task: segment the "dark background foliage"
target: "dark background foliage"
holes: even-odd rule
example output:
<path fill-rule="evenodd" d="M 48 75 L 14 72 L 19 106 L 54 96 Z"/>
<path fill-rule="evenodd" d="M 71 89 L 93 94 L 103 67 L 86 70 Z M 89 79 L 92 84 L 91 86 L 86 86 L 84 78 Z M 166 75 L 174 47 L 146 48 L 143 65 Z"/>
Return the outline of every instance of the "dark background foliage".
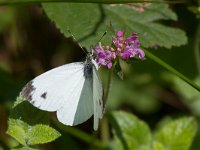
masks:
<path fill-rule="evenodd" d="M 67 38 L 56 27 L 55 23 L 51 22 L 47 16 L 41 5 L 17 5 L 15 6 L 1 6 L 0 9 L 0 146 L 4 149 L 18 145 L 16 141 L 6 134 L 8 119 L 13 103 L 24 85 L 30 80 L 36 76 L 54 67 L 67 63 L 77 61 L 83 61 L 85 58 L 85 54 L 76 42 L 71 38 Z M 176 118 L 182 116 L 195 116 L 198 123 L 200 112 L 200 98 L 198 93 L 179 79 L 148 58 L 143 61 L 136 61 L 132 63 L 127 67 L 125 64 L 125 78 L 121 81 L 117 75 L 113 75 L 113 79 L 111 89 L 108 100 L 107 111 L 116 110 L 123 110 L 134 114 L 144 121 L 150 126 L 151 130 L 157 130 L 160 120 L 166 120 L 170 118 Z M 188 43 L 183 46 L 166 49 L 162 47 L 152 48 L 148 48 L 151 52 L 194 81 L 199 75 L 195 59 L 194 47 L 197 36 L 196 35 L 199 22 L 195 14 L 188 10 L 189 3 L 185 4 L 171 4 L 170 7 L 178 16 L 178 21 L 159 21 L 159 23 L 179 28 L 185 31 L 188 38 Z M 53 142 L 39 146 L 42 149 L 65 149 L 70 147 L 70 149 L 87 149 L 91 146 L 78 138 L 68 133 L 69 132 L 57 125 L 55 114 L 51 113 L 51 125 L 63 134 L 60 138 Z M 91 128 L 92 118 L 87 122 L 76 127 L 90 134 L 94 134 Z M 199 137 L 198 132 L 190 149 L 196 150 L 200 148 Z M 102 68 L 101 73 L 103 81 L 107 81 L 107 71 Z M 101 140 L 104 135 L 104 133 L 98 133 L 97 137 Z M 109 135 L 113 137 L 110 129 Z M 98 35 L 96 39 L 101 38 Z M 83 25 L 82 30 L 85 30 Z"/>

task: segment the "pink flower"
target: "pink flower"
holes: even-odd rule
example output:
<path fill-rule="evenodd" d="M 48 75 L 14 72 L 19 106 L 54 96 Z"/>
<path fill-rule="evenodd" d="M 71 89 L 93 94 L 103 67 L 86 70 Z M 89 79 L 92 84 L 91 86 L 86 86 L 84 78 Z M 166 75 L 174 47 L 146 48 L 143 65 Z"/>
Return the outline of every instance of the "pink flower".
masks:
<path fill-rule="evenodd" d="M 123 31 L 118 31 L 117 34 L 118 37 L 123 37 L 124 33 Z"/>
<path fill-rule="evenodd" d="M 136 39 L 137 41 L 138 35 L 137 33 L 133 33 L 135 34 L 131 34 L 133 35 L 129 37 L 127 39 L 126 37 L 126 42 L 130 43 L 131 42 L 135 42 Z"/>
<path fill-rule="evenodd" d="M 110 50 L 108 49 L 111 48 L 107 46 L 106 48 L 102 47 L 100 42 L 99 45 L 94 48 L 94 51 L 96 55 L 96 60 L 97 64 L 104 66 L 106 66 L 110 69 L 112 66 L 112 60 L 116 58 L 115 52 L 113 52 Z"/>
<path fill-rule="evenodd" d="M 138 34 L 136 33 L 132 34 L 130 37 L 126 38 L 124 37 L 124 33 L 123 31 L 119 31 L 116 33 L 116 37 L 113 37 L 111 46 L 102 46 L 100 42 L 93 50 L 96 55 L 96 61 L 99 65 L 104 66 L 105 66 L 110 69 L 112 66 L 113 61 L 117 58 L 120 58 L 126 61 L 132 58 L 137 57 L 142 60 L 145 56 L 145 54 L 143 50 L 139 48 L 140 44 L 139 40 L 138 39 Z"/>
<path fill-rule="evenodd" d="M 121 54 L 120 52 L 120 56 L 123 60 L 127 60 L 131 57 L 132 53 L 130 50 L 124 50 Z"/>
<path fill-rule="evenodd" d="M 137 49 L 136 50 L 136 54 L 140 59 L 144 59 L 145 55 L 144 51 L 139 48 Z"/>

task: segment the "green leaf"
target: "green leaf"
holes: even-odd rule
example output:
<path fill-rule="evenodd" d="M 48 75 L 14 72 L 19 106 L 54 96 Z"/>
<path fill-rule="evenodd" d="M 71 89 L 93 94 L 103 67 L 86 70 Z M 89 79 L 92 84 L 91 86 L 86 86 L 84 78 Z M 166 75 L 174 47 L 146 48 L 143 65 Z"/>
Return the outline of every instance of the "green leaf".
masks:
<path fill-rule="evenodd" d="M 81 45 L 86 47 L 87 49 L 91 46 L 93 45 L 94 46 L 106 30 L 106 27 L 101 25 L 103 24 L 105 15 L 104 16 L 104 10 L 102 5 L 92 4 L 76 4 L 70 3 L 72 4 L 64 3 L 45 3 L 42 5 L 45 11 L 48 16 L 55 24 L 66 37 L 70 37 L 71 35 L 69 32 L 69 30 L 80 43 Z M 101 29 L 97 33 L 97 29 L 99 30 L 100 27 Z"/>
<path fill-rule="evenodd" d="M 60 133 L 54 129 L 45 124 L 49 123 L 48 122 L 48 112 L 45 112 L 38 109 L 34 107 L 29 103 L 19 96 L 15 102 L 13 106 L 8 124 L 8 128 L 7 133 L 14 138 L 21 144 L 25 146 L 25 148 L 24 149 L 28 148 L 26 146 L 28 145 L 32 145 L 45 143 L 50 142 L 54 140 L 60 136 Z"/>
<path fill-rule="evenodd" d="M 31 126 L 21 120 L 17 119 L 9 119 L 9 123 L 8 121 L 9 126 L 7 132 L 8 134 L 14 138 L 21 144 L 25 146 L 30 145 L 41 144 L 50 142 L 54 140 L 60 136 L 61 135 L 59 132 L 52 128 L 46 125 L 38 124 L 40 125 Z"/>
<path fill-rule="evenodd" d="M 165 150 L 164 145 L 161 144 L 163 143 L 155 142 L 153 144 L 154 150 Z"/>
<path fill-rule="evenodd" d="M 8 127 L 7 134 L 8 134 L 17 140 L 20 144 L 25 145 L 27 145 L 26 142 L 27 137 L 27 133 L 26 133 L 28 129 L 28 124 L 18 119 L 9 119 L 8 123 Z"/>
<path fill-rule="evenodd" d="M 114 128 L 114 134 L 116 141 L 119 145 L 119 149 L 142 150 L 149 150 L 151 149 L 152 135 L 151 135 L 149 127 L 142 121 L 137 118 L 133 115 L 132 114 L 120 111 L 116 112 L 113 112 L 111 115 L 111 122 Z"/>
<path fill-rule="evenodd" d="M 151 4 L 147 7 L 145 7 L 144 13 L 140 12 L 139 14 L 138 11 L 130 11 L 130 15 L 128 16 L 133 16 L 137 18 L 130 18 L 133 19 L 138 20 L 138 22 L 148 23 L 149 22 L 156 21 L 160 19 L 168 20 L 172 20 L 176 21 L 177 19 L 177 15 L 168 7 L 170 6 L 164 3 L 159 3 L 155 4 Z M 135 13 L 134 14 L 134 15 L 131 14 Z M 120 7 L 119 9 L 121 9 Z"/>
<path fill-rule="evenodd" d="M 14 150 L 38 150 L 40 149 L 36 149 L 28 146 L 23 146 L 23 147 L 11 149 Z"/>
<path fill-rule="evenodd" d="M 41 125 L 36 125 L 30 128 L 29 127 L 28 133 L 29 141 L 28 139 L 28 144 L 30 145 L 41 144 L 50 142 L 56 139 L 62 135 L 59 132 L 52 128 L 46 125 L 43 125 L 39 124 Z"/>
<path fill-rule="evenodd" d="M 108 5 L 67 3 L 45 3 L 42 5 L 47 15 L 55 24 L 66 37 L 71 36 L 69 30 L 78 40 L 83 47 L 89 48 L 95 45 L 106 30 L 108 31 L 108 34 L 103 38 L 102 42 L 105 44 L 110 44 L 111 40 L 110 31 L 111 29 L 110 22 L 116 31 L 120 29 L 126 31 L 127 36 L 132 34 L 134 32 L 138 32 L 140 36 L 140 40 L 142 44 L 142 46 L 147 47 L 155 46 L 155 45 L 164 47 L 169 48 L 173 46 L 179 46 L 187 43 L 187 39 L 185 34 L 182 30 L 170 27 L 167 27 L 158 23 L 152 22 L 161 19 L 169 19 L 176 20 L 176 15 L 169 9 L 167 4 L 154 3 L 147 7 L 143 13 L 139 12 L 134 9 L 129 5 Z"/>
<path fill-rule="evenodd" d="M 197 124 L 194 118 L 192 117 L 185 117 L 178 119 L 167 124 L 160 129 L 155 133 L 155 142 L 160 144 L 156 144 L 156 147 L 163 145 L 165 150 L 188 150 L 192 142 L 192 141 L 197 129 Z"/>
<path fill-rule="evenodd" d="M 19 95 L 16 99 L 16 101 L 14 103 L 12 108 L 14 108 L 18 106 L 18 105 L 24 101 L 24 99 L 20 96 Z"/>

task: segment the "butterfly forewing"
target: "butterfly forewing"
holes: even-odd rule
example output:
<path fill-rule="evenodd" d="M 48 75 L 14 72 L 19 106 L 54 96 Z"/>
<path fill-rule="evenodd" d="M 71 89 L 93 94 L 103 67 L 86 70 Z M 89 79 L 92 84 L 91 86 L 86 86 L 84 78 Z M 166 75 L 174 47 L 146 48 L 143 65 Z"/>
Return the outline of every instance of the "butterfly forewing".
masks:
<path fill-rule="evenodd" d="M 73 63 L 69 64 L 58 67 L 46 72 L 43 74 L 37 77 L 28 83 L 22 90 L 21 94 L 22 96 L 36 107 L 43 110 L 50 111 L 55 111 L 61 108 L 68 100 L 72 92 L 79 86 L 74 83 L 78 79 L 82 77 L 84 79 L 80 73 L 82 72 L 83 67 L 83 63 Z"/>

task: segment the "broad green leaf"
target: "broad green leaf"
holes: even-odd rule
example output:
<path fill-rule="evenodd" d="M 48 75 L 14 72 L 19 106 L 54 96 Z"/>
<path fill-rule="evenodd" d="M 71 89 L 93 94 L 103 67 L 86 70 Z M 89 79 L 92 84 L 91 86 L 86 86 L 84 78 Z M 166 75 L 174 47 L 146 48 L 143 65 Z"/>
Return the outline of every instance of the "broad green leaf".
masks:
<path fill-rule="evenodd" d="M 145 7 L 144 13 L 140 12 L 138 14 L 138 11 L 130 11 L 130 16 L 133 16 L 137 18 L 130 18 L 133 19 L 138 20 L 138 22 L 148 23 L 149 22 L 155 21 L 160 19 L 169 20 L 175 20 L 173 21 L 177 20 L 177 15 L 168 7 L 170 6 L 165 3 L 159 3 L 155 4 L 150 4 L 146 6 L 148 7 Z M 135 13 L 134 14 L 134 15 L 131 14 Z M 121 9 L 120 7 L 119 9 Z M 125 11 L 127 11 L 126 9 Z"/>
<path fill-rule="evenodd" d="M 27 137 L 27 133 L 28 127 L 29 127 L 27 123 L 24 122 L 19 119 L 9 119 L 8 123 L 8 127 L 7 134 L 8 134 L 17 140 L 20 144 L 25 145 L 27 145 L 26 141 Z"/>
<path fill-rule="evenodd" d="M 153 145 L 154 150 L 165 150 L 164 145 L 163 144 L 158 142 L 154 142 Z"/>
<path fill-rule="evenodd" d="M 59 132 L 52 128 L 46 125 L 36 125 L 34 126 L 29 128 L 28 133 L 28 139 L 29 137 L 28 144 L 30 145 L 41 144 L 50 142 L 56 139 L 60 136 L 62 135 Z"/>
<path fill-rule="evenodd" d="M 160 144 L 159 145 L 159 146 L 164 145 L 161 147 L 164 147 L 164 150 L 188 150 L 192 142 L 192 141 L 197 129 L 197 125 L 195 119 L 192 117 L 185 117 L 178 119 L 167 124 L 158 130 L 155 134 L 155 142 Z M 154 145 L 154 146 L 158 147 L 158 144 Z"/>
<path fill-rule="evenodd" d="M 55 24 L 66 37 L 70 36 L 69 29 L 76 39 L 77 38 L 81 45 L 87 48 L 94 46 L 106 30 L 110 32 L 111 28 L 110 23 L 114 29 L 117 30 L 121 29 L 126 31 L 126 35 L 131 35 L 134 31 L 139 33 L 142 46 L 146 47 L 157 46 L 161 46 L 169 48 L 172 46 L 179 46 L 185 44 L 187 41 L 185 34 L 182 30 L 170 27 L 167 27 L 158 23 L 152 22 L 161 19 L 169 19 L 176 20 L 176 15 L 169 9 L 167 4 L 161 4 L 155 3 L 148 6 L 144 12 L 139 12 L 134 9 L 129 5 L 105 5 L 91 4 L 59 3 L 60 4 L 52 3 L 44 3 L 43 7 L 47 15 Z M 111 37 L 109 33 L 103 38 L 102 42 L 106 44 L 111 43 Z"/>
<path fill-rule="evenodd" d="M 11 149 L 14 150 L 40 150 L 38 149 L 27 146 L 25 146 L 23 147 Z"/>
<path fill-rule="evenodd" d="M 40 125 L 31 126 L 24 122 L 18 119 L 9 119 L 8 125 L 9 124 L 8 128 L 7 133 L 14 138 L 21 144 L 26 146 L 28 145 L 32 145 L 46 143 L 50 142 L 54 140 L 60 136 L 60 133 L 54 129 L 46 125 L 44 125 L 40 124 Z"/>
<path fill-rule="evenodd" d="M 111 122 L 113 126 L 114 130 L 114 133 L 116 141 L 119 145 L 119 149 L 141 150 L 149 150 L 151 149 L 152 135 L 151 135 L 149 127 L 142 121 L 137 118 L 133 115 L 132 114 L 120 111 L 116 112 L 114 112 L 110 115 L 112 116 Z"/>
<path fill-rule="evenodd" d="M 62 3 L 44 3 L 43 6 L 44 9 L 49 18 L 54 22 L 58 29 L 67 37 L 71 36 L 69 32 L 69 30 L 80 43 L 81 45 L 86 47 L 87 49 L 95 45 L 106 30 L 106 26 L 102 26 L 102 24 L 104 24 L 105 15 L 104 13 L 104 9 L 102 5 L 92 4 L 76 4 L 70 3 L 72 4 Z"/>

